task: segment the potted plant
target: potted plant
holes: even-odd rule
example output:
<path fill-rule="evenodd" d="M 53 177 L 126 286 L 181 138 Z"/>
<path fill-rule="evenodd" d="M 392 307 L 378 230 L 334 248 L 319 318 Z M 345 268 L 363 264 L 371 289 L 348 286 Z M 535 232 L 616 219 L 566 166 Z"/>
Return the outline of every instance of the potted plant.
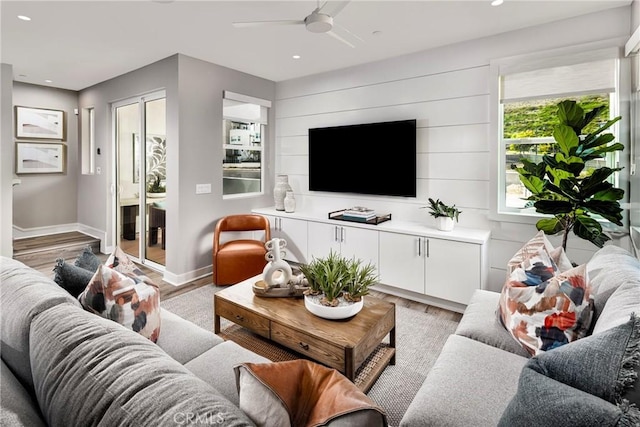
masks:
<path fill-rule="evenodd" d="M 166 196 L 166 186 L 162 184 L 162 179 L 160 174 L 156 174 L 149 182 L 147 186 L 147 193 L 148 197 L 155 198 L 160 198 Z"/>
<path fill-rule="evenodd" d="M 362 309 L 364 302 L 364 296 L 368 294 L 370 286 L 376 283 L 378 279 L 373 264 L 365 264 L 359 259 L 348 259 L 331 251 L 326 258 L 314 258 L 311 263 L 300 265 L 300 269 L 308 281 L 309 289 L 305 293 L 305 307 L 312 313 L 320 317 L 331 319 L 342 319 L 350 317 L 356 314 Z"/>
<path fill-rule="evenodd" d="M 422 208 L 427 208 L 430 210 L 429 214 L 437 219 L 437 228 L 442 231 L 452 231 L 454 227 L 454 218 L 457 223 L 459 220 L 459 216 L 462 212 L 455 205 L 449 206 L 438 199 L 434 201 L 432 198 L 428 198 L 430 205 L 421 207 Z"/>
<path fill-rule="evenodd" d="M 605 107 L 597 107 L 586 113 L 575 101 L 566 100 L 559 103 L 557 115 L 559 123 L 555 127 L 553 133 L 557 148 L 557 153 L 544 155 L 541 162 L 535 163 L 523 158 L 522 167 L 512 166 L 518 173 L 521 181 L 531 193 L 526 207 L 534 206 L 537 212 L 552 216 L 539 220 L 536 225 L 537 229 L 549 234 L 563 233 L 562 247 L 566 250 L 568 234 L 572 229 L 576 236 L 589 241 L 599 247 L 611 239 L 603 233 L 601 224 L 590 215 L 597 215 L 622 227 L 622 210 L 618 201 L 624 197 L 624 190 L 616 187 L 607 179 L 622 168 L 590 167 L 586 164 L 591 160 L 604 158 L 606 153 L 624 150 L 624 145 L 611 142 L 615 139 L 612 133 L 603 133 L 622 117 L 617 117 L 605 122 L 585 135 L 583 131 L 602 111 Z"/>

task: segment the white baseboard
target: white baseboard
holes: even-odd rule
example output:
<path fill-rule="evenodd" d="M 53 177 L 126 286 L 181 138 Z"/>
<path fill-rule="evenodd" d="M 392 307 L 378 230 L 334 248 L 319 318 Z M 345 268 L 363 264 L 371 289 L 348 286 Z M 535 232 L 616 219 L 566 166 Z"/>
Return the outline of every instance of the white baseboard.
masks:
<path fill-rule="evenodd" d="M 437 307 L 460 313 L 464 312 L 466 305 L 433 297 L 428 296 L 414 292 L 382 284 L 377 284 L 370 289 L 392 295 L 401 297 L 410 300 Z"/>
<path fill-rule="evenodd" d="M 80 223 L 71 223 L 69 224 L 60 224 L 56 225 L 48 226 L 25 228 L 13 225 L 13 239 L 17 240 L 26 238 L 43 236 L 55 234 L 68 232 L 79 231 Z"/>
<path fill-rule="evenodd" d="M 163 278 L 164 281 L 172 285 L 177 287 L 212 274 L 212 265 L 188 272 L 180 274 L 175 274 L 165 270 Z"/>

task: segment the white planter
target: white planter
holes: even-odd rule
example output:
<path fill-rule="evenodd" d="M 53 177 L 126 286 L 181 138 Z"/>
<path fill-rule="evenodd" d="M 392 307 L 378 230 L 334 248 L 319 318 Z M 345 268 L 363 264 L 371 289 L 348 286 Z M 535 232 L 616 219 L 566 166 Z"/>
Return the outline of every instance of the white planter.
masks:
<path fill-rule="evenodd" d="M 313 314 L 319 317 L 331 320 L 345 319 L 353 316 L 362 310 L 364 302 L 364 297 L 358 302 L 353 303 L 344 301 L 340 296 L 340 304 L 336 307 L 330 307 L 322 305 L 319 301 L 322 297 L 322 295 L 313 296 L 305 295 L 304 299 L 305 303 L 305 308 Z"/>
<path fill-rule="evenodd" d="M 154 193 L 148 192 L 147 194 L 147 198 L 165 198 L 166 196 L 166 192 L 160 193 Z"/>
<path fill-rule="evenodd" d="M 437 219 L 436 217 L 437 223 L 437 228 L 442 231 L 452 231 L 454 228 L 454 221 L 452 218 L 446 217 L 438 217 Z"/>

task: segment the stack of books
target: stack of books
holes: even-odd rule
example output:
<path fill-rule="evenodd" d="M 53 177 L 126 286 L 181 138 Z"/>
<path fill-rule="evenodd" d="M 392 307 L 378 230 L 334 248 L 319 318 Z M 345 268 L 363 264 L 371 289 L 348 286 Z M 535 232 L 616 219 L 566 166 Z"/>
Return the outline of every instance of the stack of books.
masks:
<path fill-rule="evenodd" d="M 366 222 L 372 219 L 376 218 L 376 214 L 374 210 L 368 208 L 356 206 L 352 208 L 344 210 L 342 213 L 343 219 L 352 220 L 350 221 Z"/>

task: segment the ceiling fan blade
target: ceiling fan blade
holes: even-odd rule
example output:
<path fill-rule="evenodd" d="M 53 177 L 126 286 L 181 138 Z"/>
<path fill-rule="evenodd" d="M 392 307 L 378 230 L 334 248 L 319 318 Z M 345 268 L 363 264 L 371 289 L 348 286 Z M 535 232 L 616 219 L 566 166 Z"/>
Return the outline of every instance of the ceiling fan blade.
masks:
<path fill-rule="evenodd" d="M 246 28 L 266 26 L 294 25 L 304 25 L 304 21 L 300 20 L 280 20 L 276 21 L 263 21 L 241 22 L 233 22 L 232 25 L 237 28 Z"/>
<path fill-rule="evenodd" d="M 366 41 L 360 37 L 346 28 L 334 22 L 334 27 L 340 28 L 343 31 L 347 33 L 353 37 L 364 43 Z"/>
<path fill-rule="evenodd" d="M 333 2 L 327 1 L 320 7 L 319 11 L 328 15 L 335 18 L 351 1 L 347 1 Z M 328 10 L 324 10 L 329 4 Z"/>
<path fill-rule="evenodd" d="M 355 48 L 355 46 L 349 42 L 332 31 L 328 31 L 328 32 L 324 33 L 338 40 L 352 48 Z"/>

